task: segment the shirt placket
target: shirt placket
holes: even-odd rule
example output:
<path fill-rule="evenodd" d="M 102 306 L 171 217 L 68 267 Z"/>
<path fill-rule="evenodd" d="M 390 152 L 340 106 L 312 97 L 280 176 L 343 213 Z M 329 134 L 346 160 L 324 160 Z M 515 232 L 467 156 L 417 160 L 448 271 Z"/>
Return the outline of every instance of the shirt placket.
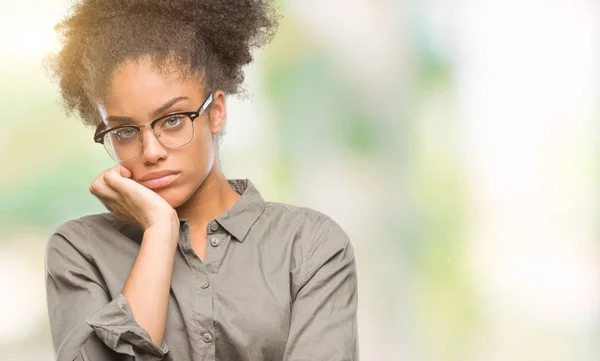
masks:
<path fill-rule="evenodd" d="M 218 268 L 229 242 L 229 238 L 216 221 L 212 220 L 207 226 L 207 230 L 208 239 L 204 262 L 202 262 L 193 249 L 191 243 L 189 226 L 185 225 L 181 246 L 182 250 L 192 270 L 194 277 L 190 286 L 193 290 L 195 300 L 192 311 L 193 318 L 198 326 L 197 332 L 192 335 L 196 356 L 193 358 L 200 360 L 216 361 L 216 355 L 214 335 L 215 336 L 213 308 L 213 298 L 214 281 L 218 272 Z"/>

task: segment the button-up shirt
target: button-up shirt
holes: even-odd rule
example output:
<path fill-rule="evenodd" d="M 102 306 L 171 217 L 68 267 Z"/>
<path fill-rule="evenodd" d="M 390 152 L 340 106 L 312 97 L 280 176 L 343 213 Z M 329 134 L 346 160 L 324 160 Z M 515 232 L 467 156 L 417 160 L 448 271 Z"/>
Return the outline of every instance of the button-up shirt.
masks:
<path fill-rule="evenodd" d="M 186 219 L 180 220 L 180 232 L 174 261 L 165 332 L 161 346 L 153 343 L 147 331 L 137 324 L 127 300 L 121 292 L 138 253 L 143 234 L 140 230 L 119 221 L 110 213 L 92 215 L 69 221 L 59 226 L 49 238 L 46 249 L 46 285 L 48 310 L 55 355 L 59 361 L 157 360 L 268 361 L 358 361 L 356 317 L 357 303 L 357 279 L 353 249 L 346 233 L 329 217 L 312 209 L 265 201 L 249 180 L 229 180 L 229 185 L 242 196 L 233 207 L 210 222 L 206 228 L 208 242 L 204 262 L 197 256 L 190 242 L 190 228 Z"/>

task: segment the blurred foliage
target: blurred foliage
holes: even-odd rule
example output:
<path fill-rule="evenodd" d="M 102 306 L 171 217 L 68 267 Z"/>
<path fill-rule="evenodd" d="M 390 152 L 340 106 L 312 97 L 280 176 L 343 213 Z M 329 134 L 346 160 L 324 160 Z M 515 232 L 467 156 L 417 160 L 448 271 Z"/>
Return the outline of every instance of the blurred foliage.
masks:
<path fill-rule="evenodd" d="M 0 77 L 8 81 L 11 87 L 4 86 L 0 87 L 0 95 L 3 99 L 1 111 L 4 115 L 0 125 L 10 136 L 0 144 L 0 163 L 5 171 L 0 174 L 0 226 L 5 233 L 22 232 L 22 225 L 33 222 L 36 228 L 52 228 L 64 221 L 90 212 L 102 210 L 98 203 L 88 192 L 88 187 L 102 165 L 110 166 L 110 162 L 101 157 L 101 149 L 92 153 L 91 140 L 92 132 L 75 119 L 66 117 L 58 103 L 58 94 L 56 88 L 47 81 L 39 63 L 26 63 L 0 70 Z M 21 225 L 17 229 L 12 225 Z"/>

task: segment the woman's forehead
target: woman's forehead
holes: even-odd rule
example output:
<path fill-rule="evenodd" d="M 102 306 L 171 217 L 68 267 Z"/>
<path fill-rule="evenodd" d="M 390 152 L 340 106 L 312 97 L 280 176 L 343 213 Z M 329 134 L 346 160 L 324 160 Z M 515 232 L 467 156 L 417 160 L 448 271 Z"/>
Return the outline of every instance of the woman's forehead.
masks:
<path fill-rule="evenodd" d="M 112 96 L 116 95 L 123 96 L 127 93 L 142 94 L 155 91 L 184 90 L 187 88 L 199 88 L 199 81 L 188 75 L 180 67 L 172 66 L 161 66 L 160 68 L 150 61 L 138 61 L 136 62 L 127 62 L 118 67 L 113 74 L 108 85 L 107 96 Z"/>
<path fill-rule="evenodd" d="M 137 62 L 121 65 L 118 70 L 114 72 L 106 89 L 101 98 L 101 102 L 108 107 L 121 103 L 147 103 L 151 105 L 156 105 L 174 97 L 180 97 L 185 96 L 191 98 L 201 97 L 203 93 L 203 86 L 200 81 L 190 76 L 186 76 L 176 69 L 170 71 L 158 70 L 153 64 L 145 62 Z"/>
<path fill-rule="evenodd" d="M 116 74 L 109 90 L 104 98 L 98 105 L 98 110 L 104 122 L 109 117 L 133 118 L 138 122 L 148 122 L 159 116 L 172 111 L 186 111 L 195 110 L 202 97 L 202 89 L 195 81 L 183 79 L 138 68 L 124 68 L 120 73 Z"/>

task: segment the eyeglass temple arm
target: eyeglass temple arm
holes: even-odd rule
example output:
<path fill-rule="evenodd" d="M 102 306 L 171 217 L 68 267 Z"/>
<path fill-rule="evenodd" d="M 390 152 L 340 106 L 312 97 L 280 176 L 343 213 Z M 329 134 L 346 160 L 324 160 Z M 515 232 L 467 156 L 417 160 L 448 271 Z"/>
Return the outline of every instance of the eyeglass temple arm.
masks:
<path fill-rule="evenodd" d="M 213 93 L 211 92 L 209 96 L 207 98 L 205 102 L 199 112 L 200 113 L 202 113 L 209 107 L 213 100 Z"/>
<path fill-rule="evenodd" d="M 102 138 L 100 135 L 105 129 L 107 127 L 103 124 L 105 123 L 100 123 L 97 127 L 95 132 L 94 135 L 94 141 L 97 143 L 103 143 Z"/>

